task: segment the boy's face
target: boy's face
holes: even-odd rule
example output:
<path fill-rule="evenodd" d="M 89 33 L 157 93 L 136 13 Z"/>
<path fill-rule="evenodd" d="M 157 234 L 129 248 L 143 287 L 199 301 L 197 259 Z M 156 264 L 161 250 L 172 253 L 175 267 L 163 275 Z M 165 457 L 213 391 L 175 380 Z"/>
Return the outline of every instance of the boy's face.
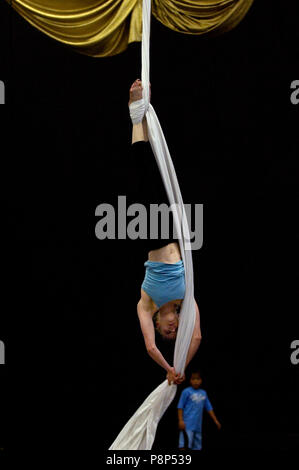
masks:
<path fill-rule="evenodd" d="M 192 374 L 191 377 L 190 382 L 191 386 L 195 389 L 198 389 L 202 383 L 202 380 L 199 374 Z"/>

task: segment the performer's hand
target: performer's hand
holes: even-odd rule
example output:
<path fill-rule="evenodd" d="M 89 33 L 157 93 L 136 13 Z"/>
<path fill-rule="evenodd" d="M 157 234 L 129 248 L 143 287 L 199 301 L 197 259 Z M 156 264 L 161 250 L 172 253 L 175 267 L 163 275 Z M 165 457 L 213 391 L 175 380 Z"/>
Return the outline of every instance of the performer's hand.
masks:
<path fill-rule="evenodd" d="M 178 426 L 180 431 L 181 429 L 181 431 L 184 430 L 185 430 L 185 424 L 183 420 L 179 420 Z"/>
<path fill-rule="evenodd" d="M 181 375 L 179 373 L 176 377 L 175 382 L 178 386 L 179 385 L 184 381 L 185 381 L 185 374 Z"/>
<path fill-rule="evenodd" d="M 167 376 L 168 384 L 171 385 L 174 383 L 175 383 L 176 377 L 177 375 L 173 366 L 167 373 Z"/>
<path fill-rule="evenodd" d="M 178 385 L 182 383 L 185 379 L 185 374 L 181 375 L 176 373 L 176 372 L 173 366 L 167 374 L 168 385 L 174 384 L 173 383 Z"/>

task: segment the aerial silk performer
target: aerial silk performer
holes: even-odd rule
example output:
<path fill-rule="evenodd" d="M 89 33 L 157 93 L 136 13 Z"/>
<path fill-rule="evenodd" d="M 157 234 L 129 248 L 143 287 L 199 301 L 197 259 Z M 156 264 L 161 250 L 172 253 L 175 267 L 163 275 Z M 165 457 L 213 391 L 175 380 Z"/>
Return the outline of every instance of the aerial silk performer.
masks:
<path fill-rule="evenodd" d="M 201 338 L 199 315 L 199 310 L 194 298 L 193 271 L 189 229 L 182 198 L 175 171 L 162 130 L 155 112 L 150 103 L 149 74 L 149 52 L 151 0 L 88 0 L 70 0 L 66 3 L 55 0 L 6 0 L 16 11 L 32 25 L 52 38 L 73 48 L 77 51 L 95 57 L 103 57 L 112 56 L 125 50 L 130 43 L 140 40 L 141 20 L 141 3 L 142 5 L 142 81 L 135 81 L 131 88 L 130 112 L 133 123 L 133 147 L 131 162 L 142 165 L 142 170 L 148 164 L 152 154 L 142 161 L 141 155 L 148 152 L 146 141 L 149 140 L 159 174 L 156 180 L 163 183 L 167 200 L 172 208 L 178 239 L 149 240 L 145 277 L 141 287 L 141 296 L 137 307 L 138 315 L 147 350 L 151 357 L 167 371 L 167 378 L 144 402 L 117 437 L 110 449 L 128 450 L 151 449 L 158 423 L 163 414 L 175 396 L 177 386 L 184 378 L 184 370 L 195 353 Z M 153 0 L 153 14 L 164 26 L 185 34 L 215 35 L 229 31 L 237 25 L 246 14 L 254 0 Z M 174 367 L 169 365 L 156 347 L 154 337 L 155 330 L 153 320 L 155 321 L 156 329 L 165 339 L 176 340 L 174 355 Z M 140 139 L 141 126 L 144 131 Z"/>
<path fill-rule="evenodd" d="M 142 256 L 148 253 L 148 259 L 144 264 L 146 268 L 145 276 L 140 291 L 140 299 L 137 305 L 137 311 L 148 354 L 166 371 L 169 382 L 180 384 L 185 376 L 179 377 L 174 368 L 170 366 L 161 354 L 155 343 L 155 330 L 161 335 L 164 340 L 172 341 L 176 339 L 182 302 L 185 295 L 185 272 L 177 237 L 171 236 L 169 228 L 166 224 L 169 213 L 162 211 L 162 232 L 160 238 L 157 230 L 156 238 L 153 238 L 153 226 L 155 222 L 151 218 L 151 236 L 145 239 L 134 242 L 135 253 L 137 256 L 137 248 L 142 247 Z M 152 153 L 147 134 L 146 121 L 143 117 L 145 108 L 142 96 L 142 83 L 138 78 L 131 87 L 129 105 L 130 113 L 133 124 L 131 151 L 127 160 L 125 176 L 126 186 L 130 188 L 129 195 L 134 202 L 140 203 L 151 213 L 150 207 L 154 204 L 160 208 L 168 208 L 168 199 L 159 170 Z M 199 346 L 201 337 L 199 310 L 195 301 L 196 315 L 196 321 L 186 361 L 186 367 L 193 357 Z M 138 115 L 135 115 L 138 108 Z"/>
<path fill-rule="evenodd" d="M 173 241 L 162 248 L 162 256 L 159 248 L 152 250 L 153 258 L 148 260 L 145 278 L 141 290 L 141 298 L 137 307 L 138 314 L 147 349 L 154 360 L 167 370 L 167 379 L 151 393 L 128 422 L 110 447 L 109 450 L 150 450 L 154 440 L 158 423 L 175 396 L 178 384 L 183 380 L 187 361 L 192 355 L 192 338 L 193 340 L 193 356 L 200 342 L 200 334 L 199 311 L 194 298 L 193 267 L 189 228 L 185 210 L 173 163 L 157 116 L 150 102 L 149 55 L 151 0 L 143 0 L 142 57 L 142 82 L 136 81 L 131 88 L 131 95 L 130 112 L 133 123 L 139 127 L 133 127 L 133 142 L 138 139 L 141 125 L 148 137 L 164 186 L 173 215 L 178 242 Z M 176 339 L 174 354 L 174 367 L 170 367 L 156 347 L 154 340 L 153 316 L 157 308 L 160 314 L 156 325 L 164 334 Z M 175 318 L 174 308 L 180 308 L 179 322 Z M 138 90 L 142 89 L 142 98 L 134 100 L 134 96 L 138 98 Z M 160 283 L 166 278 L 165 289 L 161 289 Z"/>

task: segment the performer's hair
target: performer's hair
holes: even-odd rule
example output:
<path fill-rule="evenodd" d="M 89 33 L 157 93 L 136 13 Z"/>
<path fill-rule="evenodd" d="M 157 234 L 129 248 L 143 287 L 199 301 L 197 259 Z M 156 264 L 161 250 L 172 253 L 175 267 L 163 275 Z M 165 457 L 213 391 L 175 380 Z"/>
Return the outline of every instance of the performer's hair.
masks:
<path fill-rule="evenodd" d="M 159 334 L 159 336 L 164 340 L 162 341 L 172 342 L 176 340 L 176 337 L 172 338 L 173 337 L 168 337 L 162 334 L 157 326 L 158 317 L 160 312 L 158 309 L 154 314 L 153 316 L 153 320 L 155 329 Z"/>

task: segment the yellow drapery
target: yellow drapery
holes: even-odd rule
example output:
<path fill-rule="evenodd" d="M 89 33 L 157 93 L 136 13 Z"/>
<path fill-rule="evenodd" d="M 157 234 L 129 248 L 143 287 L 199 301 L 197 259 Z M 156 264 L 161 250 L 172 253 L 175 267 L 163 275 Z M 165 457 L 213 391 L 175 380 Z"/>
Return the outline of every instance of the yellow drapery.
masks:
<path fill-rule="evenodd" d="M 96 57 L 112 56 L 125 50 L 130 42 L 141 41 L 142 23 L 142 0 L 6 0 L 13 8 L 31 24 L 42 32 L 59 41 L 72 47 L 79 52 Z M 254 0 L 152 0 L 152 12 L 158 21 L 175 31 L 187 34 L 203 35 L 212 34 L 219 34 L 230 30 L 240 22 L 247 12 Z"/>

